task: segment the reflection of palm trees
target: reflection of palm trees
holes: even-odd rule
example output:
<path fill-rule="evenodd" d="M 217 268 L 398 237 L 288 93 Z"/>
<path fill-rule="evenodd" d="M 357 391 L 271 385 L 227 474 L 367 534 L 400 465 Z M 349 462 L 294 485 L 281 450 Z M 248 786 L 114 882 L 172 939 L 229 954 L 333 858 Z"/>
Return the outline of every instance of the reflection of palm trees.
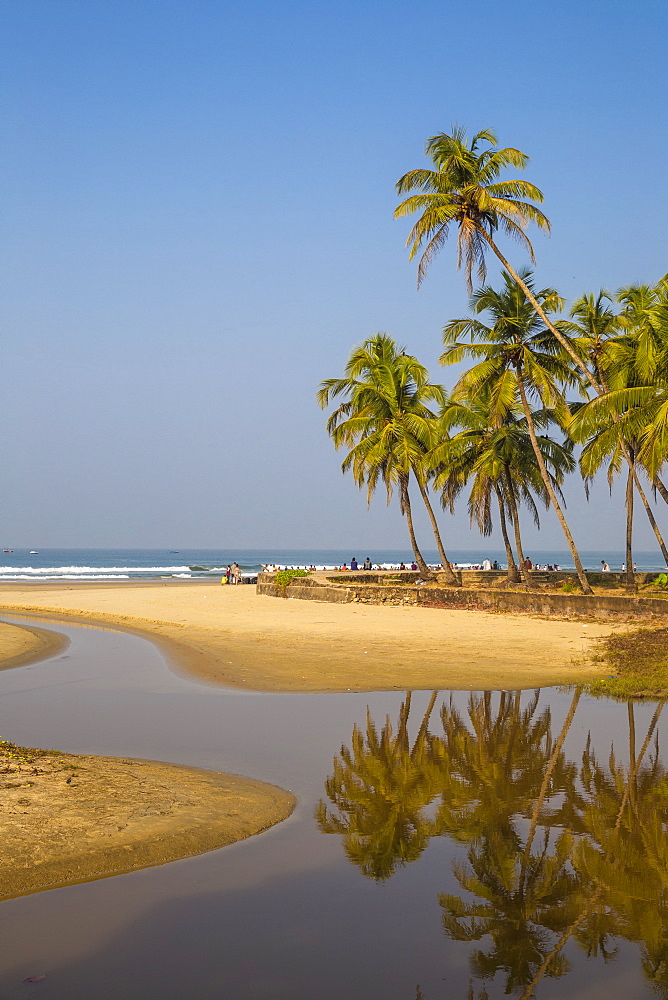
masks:
<path fill-rule="evenodd" d="M 542 775 L 548 776 L 551 791 L 573 789 L 575 767 L 566 763 L 559 746 L 555 754 L 550 733 L 551 717 L 549 708 L 536 715 L 540 693 L 536 691 L 523 710 L 519 692 L 500 692 L 496 706 L 490 692 L 469 697 L 468 721 L 450 704 L 442 709 L 443 739 L 432 741 L 434 758 L 440 765 L 443 777 L 441 806 L 438 813 L 439 831 L 465 843 L 471 843 L 490 829 L 511 831 L 513 815 L 532 816 L 539 801 L 539 810 L 543 807 L 547 785 L 541 790 Z"/>
<path fill-rule="evenodd" d="M 398 867 L 417 859 L 425 848 L 434 830 L 434 822 L 425 815 L 425 810 L 438 791 L 439 770 L 432 764 L 427 725 L 438 693 L 433 693 L 412 747 L 407 733 L 411 699 L 410 691 L 401 707 L 398 728 L 395 735 L 389 717 L 379 733 L 368 712 L 365 733 L 355 725 L 351 748 L 343 747 L 334 762 L 334 772 L 326 783 L 326 793 L 338 812 L 330 811 L 322 800 L 317 807 L 316 818 L 322 833 L 343 833 L 346 855 L 367 876 L 376 879 L 388 879 Z"/>
<path fill-rule="evenodd" d="M 519 692 L 511 698 L 501 694 L 497 713 L 492 712 L 490 696 L 472 697 L 469 703 L 470 730 L 456 712 L 443 712 L 447 748 L 454 752 L 448 761 L 451 772 L 458 774 L 469 800 L 463 811 L 459 804 L 455 814 L 470 820 L 459 827 L 456 836 L 469 842 L 468 865 L 455 864 L 454 873 L 461 887 L 479 898 L 470 904 L 455 895 L 440 895 L 445 932 L 454 940 L 476 941 L 491 935 L 493 945 L 486 951 L 476 949 L 470 962 L 474 976 L 487 980 L 502 970 L 507 994 L 529 983 L 553 946 L 554 938 L 569 922 L 573 897 L 578 893 L 578 882 L 569 865 L 572 835 L 563 830 L 551 844 L 550 829 L 556 814 L 545 815 L 545 799 L 557 791 L 574 794 L 574 768 L 565 761 L 562 748 L 581 695 L 576 692 L 557 742 L 551 742 L 549 711 L 537 717 L 538 692 L 522 714 L 519 710 Z M 562 976 L 568 968 L 563 958 L 555 954 L 546 971 L 550 976 Z M 516 829 L 516 818 L 524 816 L 531 819 L 528 836 L 524 842 Z M 448 802 L 444 802 L 442 815 L 452 822 Z M 539 820 L 546 828 L 540 837 L 536 836 Z"/>
<path fill-rule="evenodd" d="M 657 789 L 658 759 L 645 768 L 640 766 L 656 729 L 664 703 L 657 705 L 638 757 L 634 754 L 635 734 L 632 709 L 629 710 L 631 756 L 627 773 L 616 761 L 611 752 L 608 772 L 599 765 L 588 743 L 584 753 L 581 780 L 589 799 L 584 812 L 584 834 L 575 845 L 571 859 L 574 868 L 581 880 L 586 900 L 545 959 L 522 995 L 521 1000 L 529 1000 L 541 978 L 549 973 L 550 963 L 559 956 L 569 938 L 573 937 L 589 952 L 607 920 L 609 930 L 632 940 L 642 940 L 644 973 L 655 982 L 668 983 L 666 963 L 666 927 L 662 916 L 666 915 L 668 900 L 666 882 L 661 893 L 653 895 L 646 882 L 652 875 L 652 861 L 648 864 L 633 837 L 640 802 L 648 809 L 654 830 L 658 821 L 661 831 L 661 841 L 665 838 L 665 808 L 661 818 L 657 817 L 656 802 L 650 802 Z M 661 769 L 661 788 L 665 789 L 665 772 Z M 654 911 L 654 920 L 646 920 L 649 910 Z"/>
<path fill-rule="evenodd" d="M 319 804 L 318 817 L 322 831 L 343 833 L 348 856 L 369 877 L 382 880 L 421 854 L 431 836 L 444 835 L 466 847 L 466 858 L 452 866 L 462 894 L 439 896 L 445 933 L 452 940 L 472 944 L 470 997 L 484 998 L 493 978 L 502 977 L 506 993 L 529 1000 L 544 977 L 561 977 L 569 970 L 564 950 L 569 942 L 589 957 L 614 960 L 620 938 L 638 945 L 644 974 L 664 998 L 668 996 L 668 772 L 650 750 L 664 705 L 658 704 L 640 745 L 633 703 L 628 703 L 628 767 L 613 753 L 600 760 L 587 740 L 580 767 L 566 760 L 563 748 L 581 696 L 576 691 L 559 734 L 552 739 L 549 710 L 538 711 L 538 691 L 523 704 L 519 693 L 470 695 L 467 713 L 446 702 L 441 711 L 442 736 L 426 732 L 436 697 L 434 693 L 413 743 L 408 736 L 409 694 L 402 705 L 395 733 L 389 720 L 378 730 L 368 716 L 365 730 L 354 728 L 351 748 L 342 747 L 326 790 L 336 810 Z"/>

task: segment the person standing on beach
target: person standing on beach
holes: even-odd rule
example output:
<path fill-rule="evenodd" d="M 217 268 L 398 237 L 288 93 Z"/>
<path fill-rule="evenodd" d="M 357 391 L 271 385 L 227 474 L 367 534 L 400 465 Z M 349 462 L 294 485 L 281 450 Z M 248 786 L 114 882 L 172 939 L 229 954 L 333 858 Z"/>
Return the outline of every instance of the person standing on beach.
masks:
<path fill-rule="evenodd" d="M 241 583 L 241 573 L 239 565 L 235 561 L 232 565 L 231 572 L 232 578 L 231 582 L 235 585 Z"/>
<path fill-rule="evenodd" d="M 603 560 L 601 560 L 602 572 L 609 572 L 610 568 L 608 564 Z"/>
<path fill-rule="evenodd" d="M 231 572 L 231 568 L 229 564 L 226 568 L 225 574 L 222 581 L 221 582 L 229 585 L 230 584 Z"/>

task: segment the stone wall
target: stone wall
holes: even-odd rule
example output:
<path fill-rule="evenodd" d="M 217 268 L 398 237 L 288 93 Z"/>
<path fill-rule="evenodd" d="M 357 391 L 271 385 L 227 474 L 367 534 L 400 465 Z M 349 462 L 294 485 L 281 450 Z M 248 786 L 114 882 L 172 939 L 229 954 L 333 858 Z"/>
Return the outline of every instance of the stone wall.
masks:
<path fill-rule="evenodd" d="M 295 578 L 290 584 L 285 595 L 282 589 L 276 586 L 273 575 L 261 574 L 258 578 L 257 593 L 266 596 L 319 601 L 330 603 L 363 603 L 379 605 L 412 605 L 424 607 L 481 610 L 511 613 L 530 613 L 550 616 L 616 619 L 626 621 L 660 619 L 668 618 L 668 600 L 643 596 L 607 595 L 589 597 L 579 594 L 552 594 L 540 592 L 515 592 L 503 590 L 413 586 L 365 583 L 359 577 L 353 587 L 347 574 L 339 584 L 339 578 Z"/>

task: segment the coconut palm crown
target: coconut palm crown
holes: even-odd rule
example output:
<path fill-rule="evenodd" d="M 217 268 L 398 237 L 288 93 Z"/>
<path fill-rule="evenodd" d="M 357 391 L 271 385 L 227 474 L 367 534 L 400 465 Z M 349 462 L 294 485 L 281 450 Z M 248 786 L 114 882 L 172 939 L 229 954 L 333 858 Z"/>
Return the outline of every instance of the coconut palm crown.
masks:
<path fill-rule="evenodd" d="M 406 241 L 412 259 L 421 251 L 418 269 L 418 287 L 422 281 L 433 258 L 442 247 L 451 229 L 458 229 L 458 267 L 464 265 L 468 288 L 471 294 L 473 268 L 477 266 L 478 277 L 482 283 L 486 278 L 485 251 L 489 246 L 504 262 L 492 238 L 498 230 L 518 241 L 534 260 L 533 247 L 524 230 L 531 221 L 549 232 L 549 221 L 535 203 L 543 203 L 543 194 L 535 185 L 520 179 L 497 180 L 507 167 L 524 168 L 530 157 L 514 147 L 498 148 L 496 134 L 488 129 L 479 132 L 468 141 L 465 129 L 455 125 L 451 135 L 440 133 L 426 141 L 426 155 L 432 159 L 433 169 L 414 169 L 403 175 L 395 185 L 399 194 L 417 191 L 399 204 L 395 211 L 395 218 L 421 213 Z"/>

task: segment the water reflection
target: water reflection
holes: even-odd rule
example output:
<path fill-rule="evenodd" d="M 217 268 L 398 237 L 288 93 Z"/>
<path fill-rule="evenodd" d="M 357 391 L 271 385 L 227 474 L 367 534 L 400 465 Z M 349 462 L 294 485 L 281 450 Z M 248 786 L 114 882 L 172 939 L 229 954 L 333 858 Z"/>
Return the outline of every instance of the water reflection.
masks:
<path fill-rule="evenodd" d="M 553 734 L 550 707 L 539 708 L 540 691 L 523 704 L 521 692 L 472 694 L 465 714 L 448 700 L 436 714 L 434 692 L 412 743 L 409 736 L 410 694 L 403 700 L 396 726 L 389 718 L 378 728 L 367 710 L 366 726 L 354 726 L 350 747 L 343 745 L 325 786 L 328 802 L 321 801 L 315 813 L 321 832 L 341 834 L 347 858 L 372 880 L 387 880 L 425 851 L 432 837 L 446 837 L 460 846 L 461 854 L 451 865 L 459 892 L 438 894 L 446 938 L 468 947 L 471 981 L 468 997 L 488 997 L 500 992 L 529 1000 L 544 980 L 567 976 L 576 954 L 608 963 L 615 960 L 622 940 L 637 945 L 645 978 L 661 996 L 668 997 L 668 774 L 660 760 L 657 727 L 664 704 L 658 704 L 644 734 L 636 732 L 634 703 L 628 702 L 628 765 L 611 749 L 606 760 L 598 757 L 588 737 L 579 762 L 568 759 L 563 748 L 579 707 L 580 691 L 575 691 L 561 729 Z"/>

